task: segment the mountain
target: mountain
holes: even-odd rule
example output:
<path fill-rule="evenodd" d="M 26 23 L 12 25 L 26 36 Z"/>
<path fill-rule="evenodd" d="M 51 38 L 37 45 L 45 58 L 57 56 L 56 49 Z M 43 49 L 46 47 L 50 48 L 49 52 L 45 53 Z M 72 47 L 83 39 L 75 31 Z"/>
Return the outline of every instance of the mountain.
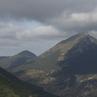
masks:
<path fill-rule="evenodd" d="M 38 85 L 42 86 L 45 89 L 50 92 L 60 96 L 61 97 L 96 97 L 97 93 L 97 54 L 97 39 L 94 38 L 94 37 L 87 33 L 81 33 L 76 35 L 75 35 L 66 40 L 64 40 L 57 44 L 52 48 L 47 51 L 38 57 L 38 59 L 36 63 L 38 63 L 40 68 L 39 71 L 37 68 L 36 70 L 33 68 L 27 69 L 24 73 L 24 77 L 25 75 L 28 79 L 28 81 L 33 83 L 32 80 L 34 79 L 37 81 Z M 36 73 L 37 72 L 39 73 Z"/>
<path fill-rule="evenodd" d="M 47 71 L 50 70 L 54 71 L 55 70 L 60 68 L 60 66 L 55 64 L 57 64 L 57 63 L 65 59 L 63 58 L 68 55 L 66 54 L 79 42 L 84 38 L 85 39 L 86 38 L 87 39 L 89 37 L 93 39 L 96 41 L 96 39 L 94 39 L 95 38 L 90 35 L 91 34 L 85 33 L 80 33 L 71 37 L 66 40 L 64 40 L 60 42 L 53 47 L 48 50 L 39 56 L 37 62 L 35 63 L 40 64 L 40 68 L 41 68 Z M 87 41 L 88 43 L 88 40 Z"/>
<path fill-rule="evenodd" d="M 1 68 L 0 69 L 0 97 L 58 97 L 56 96 L 55 96 L 47 92 L 46 92 L 41 88 L 30 84 L 22 81 L 17 78 L 8 72 L 7 72 Z"/>
<path fill-rule="evenodd" d="M 64 40 L 54 46 L 55 47 L 50 48 L 50 49 L 39 56 L 39 61 L 38 59 L 39 63 L 41 63 L 42 64 L 44 69 L 46 70 L 53 69 L 53 70 L 57 68 L 58 64 L 56 67 L 56 64 L 60 61 L 64 60 L 64 57 L 67 56 L 67 53 L 70 52 L 71 49 L 78 43 L 82 40 L 84 39 L 82 38 L 86 39 L 85 38 L 87 39 L 89 37 L 95 40 L 97 40 L 93 38 L 95 37 L 93 37 L 87 33 L 81 33 L 76 35 L 75 35 L 71 37 L 66 40 Z M 88 39 L 87 42 L 89 42 Z"/>
<path fill-rule="evenodd" d="M 28 67 L 30 68 L 30 66 L 28 66 L 30 62 L 33 62 L 34 64 L 34 62 L 37 57 L 37 56 L 29 51 L 25 50 L 26 51 L 21 52 L 18 54 L 13 56 L 7 57 L 1 57 L 0 59 L 0 63 L 1 65 L 0 66 L 12 72 L 15 72 L 20 71 Z"/>
<path fill-rule="evenodd" d="M 21 53 L 11 57 L 10 62 L 13 62 L 11 65 L 5 61 L 7 64 L 8 68 L 5 69 L 10 70 L 20 78 L 23 80 L 27 81 L 32 84 L 34 83 L 40 87 L 42 87 L 47 91 L 53 94 L 57 95 L 61 97 L 96 97 L 97 93 L 97 51 L 97 39 L 88 33 L 80 33 L 71 37 L 66 40 L 64 40 L 57 44 L 53 47 L 39 56 L 37 58 L 36 56 L 34 60 L 33 61 L 32 56 L 30 61 L 28 61 L 30 58 L 24 60 L 22 62 L 24 62 L 24 64 L 15 64 L 12 60 L 14 58 L 18 59 L 19 60 L 18 63 L 21 62 L 22 59 L 19 58 L 21 57 L 15 58 L 18 56 L 22 56 L 23 57 L 26 55 L 30 56 L 30 55 L 23 53 L 21 54 Z M 4 61 L 6 59 L 10 59 L 1 57 L 0 60 L 0 62 Z"/>
<path fill-rule="evenodd" d="M 63 41 L 56 46 L 64 44 L 65 45 L 64 48 L 63 53 L 57 57 L 56 66 L 58 65 L 61 68 L 52 74 L 54 80 L 46 85 L 46 88 L 50 91 L 58 95 L 65 97 L 95 97 L 93 96 L 97 95 L 97 87 L 96 89 L 97 83 L 97 50 L 97 39 L 90 35 L 85 33 L 86 34 L 79 34 L 68 39 L 69 40 Z M 62 45 L 60 50 L 59 48 L 57 51 L 62 50 Z M 71 42 L 71 46 L 70 44 Z M 68 47 L 67 45 L 68 43 Z M 55 49 L 54 50 L 55 52 Z M 64 52 L 65 51 L 67 52 Z"/>
<path fill-rule="evenodd" d="M 60 65 L 64 67 L 61 67 L 65 69 L 69 68 L 70 70 L 70 71 L 66 73 L 79 74 L 84 74 L 82 73 L 86 74 L 84 73 L 88 74 L 95 73 L 93 74 L 97 73 L 97 59 L 96 61 L 97 53 L 97 39 L 96 39 L 93 37 L 89 35 L 87 35 L 83 37 L 79 40 L 81 41 L 78 41 L 76 45 L 73 46 L 73 48 L 71 48 L 64 58 L 65 59 L 61 61 Z"/>

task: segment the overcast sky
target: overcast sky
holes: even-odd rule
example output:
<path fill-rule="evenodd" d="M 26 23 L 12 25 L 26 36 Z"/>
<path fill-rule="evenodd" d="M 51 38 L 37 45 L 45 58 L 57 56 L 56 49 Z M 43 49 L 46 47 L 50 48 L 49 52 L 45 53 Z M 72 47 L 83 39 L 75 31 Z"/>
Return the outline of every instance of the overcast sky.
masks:
<path fill-rule="evenodd" d="M 92 32 L 96 37 L 97 29 L 97 0 L 0 0 L 0 55 L 13 55 L 23 50 L 29 50 L 38 55 L 55 45 L 58 42 L 76 33 L 87 32 Z"/>

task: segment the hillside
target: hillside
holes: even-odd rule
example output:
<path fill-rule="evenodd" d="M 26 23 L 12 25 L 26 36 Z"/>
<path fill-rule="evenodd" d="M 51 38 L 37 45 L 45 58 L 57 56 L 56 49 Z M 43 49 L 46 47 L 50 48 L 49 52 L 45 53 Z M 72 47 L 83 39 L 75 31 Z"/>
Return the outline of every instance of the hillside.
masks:
<path fill-rule="evenodd" d="M 34 65 L 37 66 L 38 69 L 34 68 L 33 67 L 33 63 L 30 63 L 32 67 L 33 68 L 28 69 L 26 69 L 23 71 L 21 73 L 26 76 L 26 75 L 29 76 L 29 79 L 30 79 L 30 76 L 32 79 L 31 75 L 34 76 L 35 73 L 32 73 L 36 70 L 37 73 L 36 73 L 38 76 L 41 71 L 42 75 L 46 76 L 45 74 L 53 73 L 54 72 L 60 69 L 61 69 L 62 65 L 58 65 L 60 64 L 60 62 L 65 64 L 65 66 L 68 64 L 72 64 L 74 60 L 78 60 L 79 63 L 76 64 L 84 64 L 82 65 L 86 64 L 83 62 L 86 60 L 88 65 L 91 63 L 96 63 L 96 58 L 95 60 L 96 56 L 95 58 L 96 54 L 96 51 L 97 39 L 96 39 L 87 33 L 81 33 L 76 35 L 75 35 L 66 40 L 64 40 L 60 42 L 53 47 L 51 48 L 47 51 L 40 55 L 37 59 Z M 83 57 L 84 59 L 81 59 L 83 61 L 80 61 L 80 59 L 80 58 L 79 58 L 78 59 L 78 55 L 79 53 L 79 57 L 81 56 L 85 56 L 85 57 Z M 84 50 L 83 55 L 80 54 L 83 50 L 83 52 Z M 90 58 L 90 62 L 88 62 L 88 59 Z M 77 59 L 73 59 L 75 58 L 75 55 Z M 70 60 L 72 59 L 72 63 Z M 87 56 L 89 56 L 91 57 L 87 57 Z M 92 56 L 93 56 L 92 59 L 91 56 Z M 68 63 L 65 62 L 70 62 Z M 76 65 L 75 62 L 74 64 Z M 87 51 L 87 55 L 86 53 Z M 86 58 L 86 59 L 84 58 L 86 57 Z M 68 59 L 69 61 L 67 61 Z M 72 66 L 71 68 L 73 68 Z M 49 77 L 48 75 L 47 77 Z M 78 66 L 79 68 L 79 65 Z"/>
<path fill-rule="evenodd" d="M 35 61 L 36 58 L 37 60 L 37 56 L 29 51 L 25 50 L 26 51 L 23 51 L 13 56 L 5 57 L 1 58 L 3 57 L 0 58 L 0 63 L 1 65 L 0 66 L 3 68 L 9 70 L 7 71 L 16 72 L 26 69 L 24 68 L 30 68 L 30 63 L 34 63 Z"/>
<path fill-rule="evenodd" d="M 1 68 L 0 69 L 0 97 L 57 97 L 53 95 L 51 95 L 51 94 L 44 91 L 43 89 L 33 85 L 27 83 L 20 80 L 11 74 L 7 72 Z"/>
<path fill-rule="evenodd" d="M 39 60 L 38 60 L 40 64 L 42 64 L 44 69 L 47 70 L 47 68 L 52 69 L 56 69 L 58 65 L 56 65 L 58 62 L 64 60 L 64 58 L 71 49 L 82 39 L 89 36 L 89 37 L 93 37 L 91 36 L 87 33 L 80 33 L 78 34 L 73 36 L 67 39 L 60 42 L 53 47 L 48 50 L 39 56 Z"/>
<path fill-rule="evenodd" d="M 16 67 L 17 71 L 11 71 L 12 72 L 20 78 L 32 84 L 35 84 L 43 88 L 47 91 L 53 94 L 57 95 L 61 97 L 96 97 L 97 93 L 97 52 L 97 39 L 87 33 L 81 33 L 76 35 L 75 35 L 66 40 L 64 40 L 57 44 L 53 47 L 36 58 L 35 59 L 33 62 L 32 58 L 30 62 L 27 61 L 23 63 L 26 65 L 23 65 L 16 65 L 12 64 L 12 69 L 15 70 Z M 11 68 L 6 68 L 7 70 L 11 70 Z M 1 57 L 1 60 L 5 58 Z M 19 70 L 17 67 L 19 66 Z M 29 60 L 29 59 L 30 58 L 26 59 Z M 25 67 L 23 68 L 22 66 L 23 66 Z M 26 54 L 22 55 L 23 56 Z M 18 55 L 19 57 L 19 54 Z M 21 59 L 20 60 L 21 62 Z"/>
<path fill-rule="evenodd" d="M 60 96 L 61 97 L 96 97 L 97 93 L 97 54 L 97 39 L 94 38 L 94 37 L 87 33 L 83 33 L 70 37 L 69 39 L 61 41 L 61 42 L 57 44 L 52 48 L 46 52 L 39 56 L 39 60 L 37 61 L 42 65 L 38 65 L 42 67 L 38 70 L 42 71 L 40 73 L 37 69 L 36 72 L 38 73 L 35 73 L 34 68 L 27 69 L 23 74 L 25 75 L 28 80 L 28 81 L 33 83 L 32 80 L 35 79 L 37 80 L 37 83 L 48 91 L 55 94 Z M 40 76 L 37 75 L 41 74 L 40 75 Z"/>

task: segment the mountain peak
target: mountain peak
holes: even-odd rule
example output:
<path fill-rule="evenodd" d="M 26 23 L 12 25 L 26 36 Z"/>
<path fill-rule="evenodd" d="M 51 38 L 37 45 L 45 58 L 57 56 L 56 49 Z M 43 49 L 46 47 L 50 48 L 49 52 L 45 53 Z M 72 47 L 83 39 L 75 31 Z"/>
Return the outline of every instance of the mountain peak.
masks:
<path fill-rule="evenodd" d="M 79 33 L 73 36 L 66 40 L 64 40 L 65 44 L 67 40 L 68 43 L 68 40 L 72 42 L 72 44 L 75 43 L 76 44 L 80 42 L 83 42 L 87 44 L 88 42 L 88 44 L 91 43 L 96 43 L 97 45 L 97 39 L 90 34 L 92 33 L 86 32 L 82 32 L 84 33 Z"/>
<path fill-rule="evenodd" d="M 72 36 L 67 39 L 60 42 L 57 44 L 62 44 L 62 45 L 67 43 L 71 41 L 72 43 L 72 44 L 84 39 L 91 38 L 95 38 L 88 32 L 83 32 L 76 34 Z"/>
<path fill-rule="evenodd" d="M 25 56 L 37 56 L 31 52 L 27 50 L 25 50 L 16 55 Z"/>
<path fill-rule="evenodd" d="M 91 34 L 87 32 L 88 33 L 79 33 L 76 38 L 79 38 L 78 43 L 81 42 L 83 42 L 87 44 L 88 42 L 88 44 L 92 43 L 96 43 L 97 46 L 97 39 L 91 35 Z"/>
<path fill-rule="evenodd" d="M 75 38 L 83 39 L 84 38 L 95 38 L 88 32 L 81 32 L 83 33 L 79 33 L 73 36 Z"/>
<path fill-rule="evenodd" d="M 84 36 L 89 36 L 91 34 L 88 32 L 82 32 L 77 34 Z"/>
<path fill-rule="evenodd" d="M 66 57 L 68 52 L 69 52 L 73 49 L 75 50 L 72 50 L 76 52 L 77 51 L 79 52 L 84 51 L 95 48 L 97 45 L 97 39 L 90 34 L 92 33 L 85 32 L 87 33 L 83 32 L 83 33 L 79 33 L 75 35 L 74 35 L 67 39 L 60 42 L 53 47 L 51 48 L 47 51 L 41 55 L 39 57 L 42 65 L 43 64 L 47 64 L 50 68 L 50 65 L 52 69 L 52 67 L 55 68 L 56 68 L 56 64 L 60 61 L 63 61 L 65 57 Z M 43 67 L 47 68 L 47 66 L 45 66 Z M 75 48 L 77 49 L 74 49 Z"/>

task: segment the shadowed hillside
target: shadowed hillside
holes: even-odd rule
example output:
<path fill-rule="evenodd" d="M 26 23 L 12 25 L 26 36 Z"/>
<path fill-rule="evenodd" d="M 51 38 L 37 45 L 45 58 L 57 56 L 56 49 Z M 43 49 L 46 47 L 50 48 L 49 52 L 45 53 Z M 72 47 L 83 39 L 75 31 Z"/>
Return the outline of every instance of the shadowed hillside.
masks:
<path fill-rule="evenodd" d="M 56 96 L 49 94 L 51 93 L 44 92 L 44 90 L 43 89 L 33 85 L 27 83 L 20 80 L 11 74 L 7 72 L 1 68 L 0 69 L 0 97 L 56 97 Z"/>

